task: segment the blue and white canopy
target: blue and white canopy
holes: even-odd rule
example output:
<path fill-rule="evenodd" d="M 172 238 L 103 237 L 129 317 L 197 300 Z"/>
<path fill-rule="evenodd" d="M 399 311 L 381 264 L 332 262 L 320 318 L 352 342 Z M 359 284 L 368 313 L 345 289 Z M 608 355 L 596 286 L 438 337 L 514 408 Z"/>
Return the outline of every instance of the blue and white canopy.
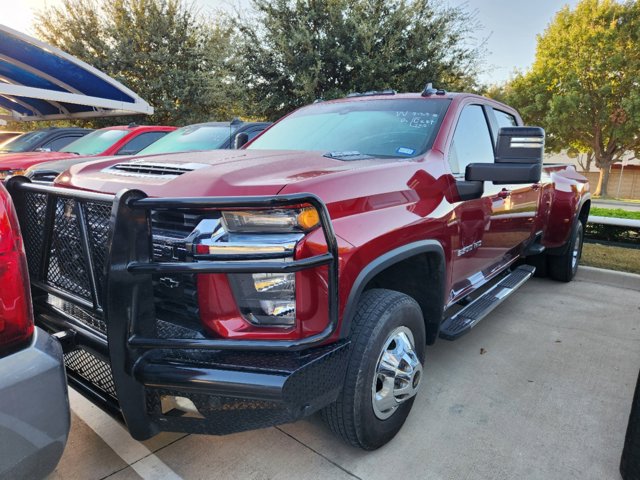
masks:
<path fill-rule="evenodd" d="M 153 109 L 149 104 L 123 85 L 96 69 L 74 57 L 58 49 L 13 29 L 0 25 L 0 119 L 15 121 L 56 120 L 78 118 L 90 118 L 110 116 L 140 114 L 153 114 Z"/>

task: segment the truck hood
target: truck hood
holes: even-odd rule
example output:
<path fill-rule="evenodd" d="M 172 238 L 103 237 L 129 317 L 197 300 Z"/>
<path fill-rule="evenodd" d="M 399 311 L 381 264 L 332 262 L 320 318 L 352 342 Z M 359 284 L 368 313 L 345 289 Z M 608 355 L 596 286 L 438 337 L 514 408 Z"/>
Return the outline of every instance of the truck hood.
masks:
<path fill-rule="evenodd" d="M 261 150 L 216 150 L 195 152 L 156 155 L 129 159 L 114 164 L 113 159 L 95 161 L 72 166 L 56 178 L 56 185 L 107 193 L 116 193 L 123 189 L 140 189 L 150 196 L 163 196 L 167 197 L 275 195 L 288 184 L 339 172 L 363 168 L 388 162 L 384 159 L 370 159 L 354 161 L 345 161 L 324 157 L 322 152 Z"/>
<path fill-rule="evenodd" d="M 45 162 L 56 160 L 78 157 L 75 154 L 63 152 L 24 152 L 22 153 L 7 153 L 0 155 L 0 170 L 23 170 L 35 165 Z"/>

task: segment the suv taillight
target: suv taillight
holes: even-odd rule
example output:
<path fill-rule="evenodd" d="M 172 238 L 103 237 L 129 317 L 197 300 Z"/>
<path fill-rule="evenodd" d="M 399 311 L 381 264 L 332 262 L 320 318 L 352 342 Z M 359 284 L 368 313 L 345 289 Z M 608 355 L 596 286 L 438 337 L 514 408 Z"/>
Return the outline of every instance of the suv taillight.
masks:
<path fill-rule="evenodd" d="M 0 183 L 0 354 L 4 354 L 29 340 L 33 336 L 34 325 L 28 274 L 26 260 L 18 222 L 9 195 L 4 187 Z"/>

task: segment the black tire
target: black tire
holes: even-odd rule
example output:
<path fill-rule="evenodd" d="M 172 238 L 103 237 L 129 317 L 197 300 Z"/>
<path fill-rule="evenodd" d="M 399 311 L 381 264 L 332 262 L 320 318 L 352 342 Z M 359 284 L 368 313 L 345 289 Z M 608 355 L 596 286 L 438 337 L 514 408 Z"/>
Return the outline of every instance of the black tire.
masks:
<path fill-rule="evenodd" d="M 640 479 L 640 374 L 637 383 L 628 424 L 623 452 L 621 460 L 620 469 L 621 475 L 624 480 L 635 480 Z"/>
<path fill-rule="evenodd" d="M 581 221 L 577 221 L 572 230 L 568 243 L 566 251 L 560 255 L 547 255 L 547 273 L 552 279 L 564 282 L 571 282 L 577 272 L 582 252 L 584 233 L 584 228 Z M 574 263 L 574 253 L 577 249 L 577 257 Z"/>
<path fill-rule="evenodd" d="M 411 397 L 396 407 L 390 417 L 382 420 L 376 416 L 372 402 L 373 395 L 372 388 L 377 365 L 390 334 L 400 327 L 408 328 L 413 335 L 415 352 L 421 364 L 424 364 L 425 344 L 425 325 L 420 307 L 411 297 L 395 291 L 380 289 L 373 289 L 364 292 L 359 302 L 357 311 L 353 321 L 351 337 L 352 345 L 342 392 L 336 401 L 323 410 L 323 417 L 333 432 L 351 445 L 367 450 L 374 450 L 389 442 L 398 432 L 404 423 L 412 407 L 415 397 Z"/>

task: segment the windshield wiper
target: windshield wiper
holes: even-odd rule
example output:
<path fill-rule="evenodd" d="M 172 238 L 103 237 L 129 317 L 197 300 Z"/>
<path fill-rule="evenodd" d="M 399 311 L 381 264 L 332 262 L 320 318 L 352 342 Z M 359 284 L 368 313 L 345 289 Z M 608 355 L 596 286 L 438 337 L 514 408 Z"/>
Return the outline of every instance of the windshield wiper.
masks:
<path fill-rule="evenodd" d="M 332 158 L 332 159 L 351 160 L 369 159 L 375 157 L 365 154 L 361 153 L 358 151 L 336 151 L 332 152 L 324 153 L 323 157 Z"/>

